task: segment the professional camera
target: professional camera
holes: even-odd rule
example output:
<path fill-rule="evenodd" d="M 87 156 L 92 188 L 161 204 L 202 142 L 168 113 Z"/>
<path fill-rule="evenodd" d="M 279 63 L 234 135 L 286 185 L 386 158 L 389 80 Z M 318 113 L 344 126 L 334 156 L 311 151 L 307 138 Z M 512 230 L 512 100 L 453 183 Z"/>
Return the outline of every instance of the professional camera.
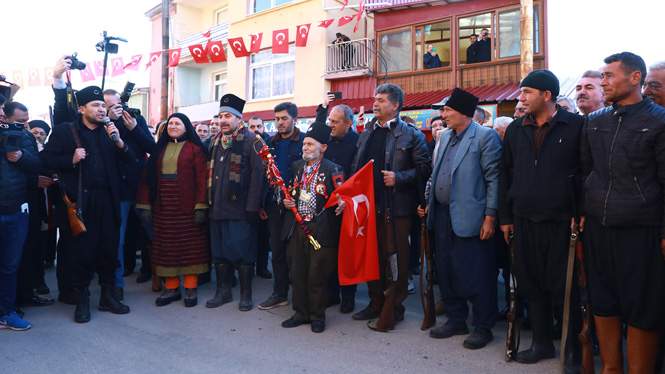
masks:
<path fill-rule="evenodd" d="M 77 59 L 77 57 L 78 53 L 74 53 L 70 56 L 65 57 L 65 59 L 69 59 L 71 61 L 71 65 L 70 69 L 73 70 L 85 70 L 86 68 L 86 64 Z"/>
<path fill-rule="evenodd" d="M 121 101 L 123 110 L 128 112 L 132 117 L 136 117 L 141 115 L 140 109 L 134 108 L 130 108 L 127 103 L 131 96 L 135 84 L 128 81 L 125 86 L 120 96 Z"/>
<path fill-rule="evenodd" d="M 11 101 L 13 97 L 20 88 L 19 86 L 11 82 L 7 81 L 6 77 L 4 75 L 0 75 L 0 94 L 5 98 L 7 102 Z"/>
<path fill-rule="evenodd" d="M 12 123 L 0 121 L 0 148 L 2 148 L 7 152 L 18 151 L 21 147 L 24 125 L 20 123 Z"/>

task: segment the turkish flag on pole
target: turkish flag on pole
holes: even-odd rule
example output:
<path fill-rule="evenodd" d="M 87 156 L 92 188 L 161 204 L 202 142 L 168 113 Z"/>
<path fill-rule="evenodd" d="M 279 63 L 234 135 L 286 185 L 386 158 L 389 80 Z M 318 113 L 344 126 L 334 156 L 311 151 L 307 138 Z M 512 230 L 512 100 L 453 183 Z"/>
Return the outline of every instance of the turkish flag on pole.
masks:
<path fill-rule="evenodd" d="M 24 87 L 23 76 L 23 72 L 21 71 L 13 71 L 12 75 L 12 79 L 13 83 L 23 88 Z"/>
<path fill-rule="evenodd" d="M 83 83 L 93 80 L 95 80 L 95 77 L 92 71 L 91 65 L 90 63 L 86 63 L 86 67 L 84 70 L 80 70 L 80 72 L 81 78 Z"/>
<path fill-rule="evenodd" d="M 124 70 L 131 70 L 138 71 L 140 62 L 142 58 L 143 54 L 138 54 L 140 55 L 134 55 L 129 63 L 124 66 Z"/>
<path fill-rule="evenodd" d="M 211 41 L 209 40 L 206 46 L 206 50 L 208 55 L 212 63 L 223 62 L 227 60 L 226 56 L 224 52 L 223 45 L 221 41 Z"/>
<path fill-rule="evenodd" d="M 355 13 L 354 15 L 348 16 L 346 16 L 339 18 L 338 26 L 341 27 L 351 22 L 356 15 Z"/>
<path fill-rule="evenodd" d="M 191 55 L 197 64 L 204 63 L 209 63 L 209 61 L 207 57 L 207 53 L 202 44 L 195 44 L 197 45 L 192 45 L 188 47 L 190 51 Z"/>
<path fill-rule="evenodd" d="M 354 32 L 355 34 L 358 30 L 359 24 L 362 16 L 363 16 L 365 8 L 364 0 L 360 0 L 359 13 L 358 11 L 357 18 L 353 33 Z"/>
<path fill-rule="evenodd" d="M 39 69 L 35 68 L 33 68 L 29 70 L 29 79 L 28 86 L 31 87 L 41 86 L 41 83 L 39 75 Z"/>
<path fill-rule="evenodd" d="M 376 219 L 374 197 L 373 174 L 373 161 L 370 161 L 348 180 L 332 192 L 325 208 L 331 207 L 337 204 L 337 195 L 345 202 L 345 209 L 343 215 L 338 254 L 338 272 L 340 285 L 351 285 L 379 279 L 378 251 L 376 229 Z"/>
<path fill-rule="evenodd" d="M 48 67 L 44 69 L 44 86 L 51 86 L 53 83 L 53 74 L 54 70 L 53 67 Z"/>
<path fill-rule="evenodd" d="M 236 58 L 244 57 L 248 57 L 250 54 L 247 50 L 245 46 L 244 41 L 242 37 L 238 37 L 234 38 L 228 38 L 228 43 L 232 50 Z"/>
<path fill-rule="evenodd" d="M 154 64 L 160 57 L 162 53 L 163 52 L 159 51 L 157 52 L 152 52 L 150 53 L 150 57 L 148 62 L 146 65 L 146 70 Z"/>
<path fill-rule="evenodd" d="M 310 24 L 306 24 L 298 26 L 297 28 L 296 43 L 296 47 L 306 47 L 307 43 L 308 35 L 310 30 L 311 22 Z"/>
<path fill-rule="evenodd" d="M 179 63 L 181 48 L 174 48 L 176 49 L 171 49 L 168 51 L 169 59 L 169 63 L 166 67 L 176 67 Z"/>
<path fill-rule="evenodd" d="M 322 21 L 319 22 L 321 23 L 317 26 L 320 27 L 327 28 L 333 23 L 335 19 L 333 18 L 334 19 L 329 19 Z"/>
<path fill-rule="evenodd" d="M 251 41 L 250 50 L 248 50 L 252 53 L 258 53 L 260 52 L 262 37 L 263 32 L 256 34 L 251 34 Z"/>
<path fill-rule="evenodd" d="M 111 76 L 114 77 L 125 74 L 124 63 L 122 57 L 119 57 L 111 59 L 110 70 L 112 71 Z"/>
<path fill-rule="evenodd" d="M 286 29 L 273 30 L 272 53 L 275 54 L 287 54 L 289 47 L 288 28 Z"/>

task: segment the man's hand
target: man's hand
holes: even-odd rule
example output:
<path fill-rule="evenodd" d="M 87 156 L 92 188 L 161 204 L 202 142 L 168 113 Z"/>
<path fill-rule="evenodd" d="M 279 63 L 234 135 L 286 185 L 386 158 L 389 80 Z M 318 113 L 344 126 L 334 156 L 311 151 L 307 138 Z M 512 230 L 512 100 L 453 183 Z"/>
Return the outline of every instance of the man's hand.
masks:
<path fill-rule="evenodd" d="M 85 159 L 86 155 L 86 152 L 84 148 L 77 148 L 74 153 L 73 159 L 73 163 L 74 165 L 78 164 L 81 160 Z"/>
<path fill-rule="evenodd" d="M 62 76 L 64 72 L 71 69 L 71 60 L 67 58 L 67 59 L 64 57 L 68 57 L 63 55 L 60 59 L 56 61 L 56 64 L 54 68 L 53 74 L 53 78 L 62 79 Z"/>
<path fill-rule="evenodd" d="M 509 237 L 511 232 L 512 234 L 514 227 L 511 223 L 510 225 L 501 225 L 500 228 L 504 234 L 504 238 L 507 244 L 508 242 L 509 244 Z"/>
<path fill-rule="evenodd" d="M 41 176 L 40 174 L 38 181 L 38 188 L 45 188 L 49 187 L 55 183 L 55 181 L 51 178 L 45 176 Z"/>
<path fill-rule="evenodd" d="M 394 187 L 395 185 L 395 173 L 391 171 L 388 171 L 382 170 L 383 177 L 384 183 L 387 187 Z"/>
<path fill-rule="evenodd" d="M 422 207 L 420 204 L 417 209 L 417 212 L 420 218 L 423 218 L 425 214 L 429 213 L 428 212 L 429 206 L 426 206 L 425 209 L 422 209 Z"/>
<path fill-rule="evenodd" d="M 111 120 L 116 120 L 122 116 L 123 114 L 122 104 L 116 104 L 109 108 L 108 109 L 108 115 Z"/>
<path fill-rule="evenodd" d="M 104 126 L 110 138 L 113 139 L 112 135 L 115 134 L 118 139 L 118 141 L 116 144 L 117 147 L 122 149 L 123 147 L 124 149 L 124 141 L 120 138 L 119 131 L 112 122 L 109 122 L 108 126 Z"/>
<path fill-rule="evenodd" d="M 267 220 L 268 218 L 267 212 L 266 212 L 264 208 L 260 208 L 259 213 L 259 218 L 262 220 Z"/>
<path fill-rule="evenodd" d="M 337 216 L 343 213 L 345 208 L 345 203 L 337 193 L 338 205 L 338 206 L 335 211 L 335 212 Z"/>
<path fill-rule="evenodd" d="M 585 218 L 583 215 L 581 218 L 580 216 L 580 221 L 578 226 L 578 230 L 580 233 L 583 232 L 584 228 Z M 572 218 L 571 221 L 571 233 L 573 230 L 574 225 L 575 221 L 575 218 Z"/>
<path fill-rule="evenodd" d="M 130 115 L 127 111 L 122 110 L 122 116 L 123 122 L 126 128 L 130 131 L 131 131 L 135 128 L 137 124 L 137 120 Z"/>
<path fill-rule="evenodd" d="M 22 157 L 23 153 L 21 150 L 17 150 L 19 151 L 13 151 L 7 152 L 7 159 L 11 162 L 17 162 Z"/>
<path fill-rule="evenodd" d="M 295 201 L 289 197 L 283 200 L 284 205 L 287 209 L 291 209 L 295 207 L 296 207 Z"/>
<path fill-rule="evenodd" d="M 486 240 L 490 239 L 494 235 L 495 229 L 495 224 L 494 226 L 495 218 L 492 216 L 486 215 L 480 230 L 480 239 L 482 240 Z"/>
<path fill-rule="evenodd" d="M 329 102 L 334 100 L 334 94 L 332 94 L 326 93 L 323 98 L 322 106 L 325 108 L 328 108 L 329 104 Z"/>

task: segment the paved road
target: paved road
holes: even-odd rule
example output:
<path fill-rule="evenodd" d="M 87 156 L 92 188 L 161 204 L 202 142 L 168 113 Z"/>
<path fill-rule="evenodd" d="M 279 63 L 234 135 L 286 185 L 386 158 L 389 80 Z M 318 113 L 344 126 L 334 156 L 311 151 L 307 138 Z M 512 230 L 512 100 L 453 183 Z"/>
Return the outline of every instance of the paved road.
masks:
<path fill-rule="evenodd" d="M 163 307 L 155 307 L 154 300 L 159 295 L 150 291 L 150 283 L 136 284 L 135 274 L 127 278 L 125 301 L 132 308 L 129 315 L 116 315 L 97 311 L 99 286 L 91 287 L 91 322 L 77 325 L 73 320 L 74 307 L 61 303 L 46 307 L 25 307 L 26 319 L 33 323 L 33 328 L 23 332 L 0 330 L 0 373 L 259 373 L 409 373 L 560 373 L 558 358 L 532 365 L 504 362 L 506 322 L 499 322 L 494 330 L 495 340 L 483 349 L 475 351 L 462 348 L 463 335 L 441 340 L 430 339 L 427 331 L 420 331 L 422 313 L 419 297 L 413 294 L 407 299 L 405 320 L 391 333 L 380 333 L 369 330 L 363 322 L 352 320 L 350 315 L 340 313 L 338 307 L 329 308 L 327 314 L 327 330 L 321 334 L 312 333 L 308 324 L 288 330 L 279 325 L 293 313 L 289 306 L 262 312 L 256 308 L 248 312 L 238 312 L 239 287 L 234 288 L 234 302 L 215 309 L 207 309 L 204 304 L 214 293 L 213 283 L 199 287 L 199 305 L 193 308 L 185 308 L 182 301 Z M 272 281 L 256 278 L 254 282 L 254 305 L 266 299 L 272 290 Z M 356 311 L 368 304 L 367 289 L 363 284 L 358 290 Z M 55 291 L 55 272 L 53 268 L 47 270 L 47 284 Z M 529 347 L 531 338 L 530 332 L 523 332 L 522 347 Z M 445 322 L 445 318 L 439 318 L 438 324 Z"/>

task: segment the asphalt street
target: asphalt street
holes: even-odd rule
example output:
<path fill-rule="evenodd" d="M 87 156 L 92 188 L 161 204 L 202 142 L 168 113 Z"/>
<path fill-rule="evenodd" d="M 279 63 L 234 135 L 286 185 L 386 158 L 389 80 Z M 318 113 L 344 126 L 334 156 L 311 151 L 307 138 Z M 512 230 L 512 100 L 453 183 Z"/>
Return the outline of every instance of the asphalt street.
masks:
<path fill-rule="evenodd" d="M 389 333 L 373 332 L 363 322 L 353 320 L 350 314 L 340 314 L 338 305 L 327 309 L 326 331 L 320 334 L 311 333 L 309 324 L 286 330 L 279 324 L 292 315 L 291 305 L 267 311 L 259 310 L 256 306 L 271 294 L 272 280 L 254 279 L 254 309 L 248 312 L 238 311 L 239 287 L 234 288 L 234 301 L 216 309 L 205 308 L 205 301 L 214 295 L 214 282 L 199 287 L 199 305 L 186 309 L 182 301 L 161 307 L 155 306 L 155 299 L 159 294 L 151 291 L 150 282 L 137 285 L 135 273 L 126 278 L 125 303 L 132 308 L 128 315 L 118 315 L 98 311 L 99 285 L 91 286 L 91 322 L 79 325 L 73 321 L 74 306 L 58 303 L 44 307 L 25 307 L 26 319 L 34 326 L 29 330 L 21 332 L 0 330 L 0 373 L 298 373 L 560 373 L 559 358 L 551 359 L 532 365 L 504 361 L 507 322 L 499 321 L 494 330 L 494 341 L 484 348 L 475 351 L 462 348 L 463 335 L 441 340 L 430 338 L 427 331 L 421 331 L 422 310 L 418 293 L 407 298 L 405 320 Z M 368 304 L 367 287 L 360 285 L 356 299 L 356 312 Z M 47 283 L 56 297 L 55 269 L 47 269 Z M 525 331 L 522 335 L 521 346 L 526 349 L 530 346 L 531 334 Z M 437 325 L 445 323 L 445 317 L 438 317 Z M 596 369 L 600 372 L 600 360 L 596 358 Z"/>

